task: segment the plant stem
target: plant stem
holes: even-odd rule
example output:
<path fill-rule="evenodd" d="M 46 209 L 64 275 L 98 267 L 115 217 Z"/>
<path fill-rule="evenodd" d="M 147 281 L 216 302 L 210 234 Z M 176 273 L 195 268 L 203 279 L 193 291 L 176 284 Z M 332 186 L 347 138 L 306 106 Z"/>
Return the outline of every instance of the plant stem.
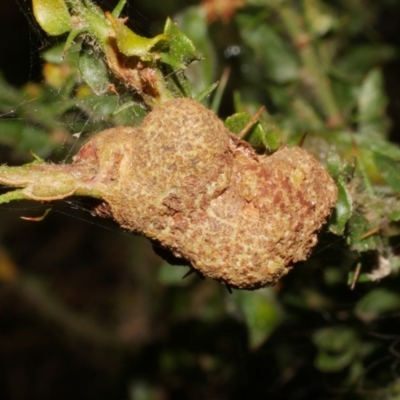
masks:
<path fill-rule="evenodd" d="M 120 350 L 126 345 L 118 337 L 115 332 L 110 329 L 105 328 L 102 324 L 100 324 L 90 316 L 77 313 L 73 311 L 69 308 L 54 295 L 45 290 L 41 282 L 31 278 L 19 277 L 8 285 L 8 289 L 14 292 L 27 302 L 32 308 L 38 312 L 41 317 L 61 327 L 68 334 L 72 337 L 80 339 L 98 346 L 112 348 L 116 350 Z"/>
<path fill-rule="evenodd" d="M 16 188 L 16 190 L 10 191 L 0 196 L 0 203 L 7 203 L 11 201 L 20 200 L 49 201 L 59 200 L 73 195 L 82 196 L 88 196 L 96 198 L 101 198 L 101 193 L 95 188 L 90 183 L 93 176 L 90 166 L 74 164 L 51 164 L 36 161 L 26 165 L 14 167 L 4 166 L 0 166 L 0 184 L 11 187 Z"/>
<path fill-rule="evenodd" d="M 27 198 L 26 197 L 21 190 L 13 190 L 0 195 L 0 204 L 7 203 L 13 201 L 20 200 L 24 200 Z"/>

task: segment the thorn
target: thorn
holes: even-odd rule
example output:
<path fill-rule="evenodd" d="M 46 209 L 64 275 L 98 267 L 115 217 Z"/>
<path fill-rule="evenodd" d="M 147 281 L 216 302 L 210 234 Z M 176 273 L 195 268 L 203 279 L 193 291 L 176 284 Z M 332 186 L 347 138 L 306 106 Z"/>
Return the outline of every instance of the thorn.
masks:
<path fill-rule="evenodd" d="M 115 95 L 119 97 L 119 93 L 117 91 L 115 87 L 115 85 L 110 83 L 107 88 L 110 92 L 114 93 Z"/>
<path fill-rule="evenodd" d="M 360 274 L 361 268 L 361 263 L 358 263 L 354 272 L 353 278 L 350 285 L 350 289 L 353 290 L 355 287 L 357 281 Z"/>
<path fill-rule="evenodd" d="M 217 113 L 218 110 L 221 102 L 221 99 L 225 90 L 230 74 L 231 70 L 232 69 L 228 66 L 224 68 L 223 72 L 219 81 L 219 85 L 218 86 L 211 104 L 211 110 Z"/>
<path fill-rule="evenodd" d="M 192 268 L 191 267 L 187 273 L 185 273 L 185 274 L 181 279 L 183 280 L 184 279 L 196 272 L 196 270 Z"/>
<path fill-rule="evenodd" d="M 353 136 L 354 135 L 351 135 L 351 139 L 352 147 L 354 151 L 355 156 L 358 157 L 360 156 L 360 153 L 359 148 Z"/>
<path fill-rule="evenodd" d="M 303 147 L 303 145 L 308 134 L 308 132 L 305 132 L 302 136 L 298 144 L 298 147 Z"/>
<path fill-rule="evenodd" d="M 265 109 L 265 106 L 262 106 L 253 116 L 243 129 L 240 131 L 238 135 L 237 135 L 239 139 L 243 139 L 244 137 L 252 127 L 258 120 L 260 116 Z"/>
<path fill-rule="evenodd" d="M 33 159 L 42 163 L 46 162 L 42 159 L 42 158 L 37 155 L 31 150 L 30 149 L 30 153 Z"/>
<path fill-rule="evenodd" d="M 379 226 L 365 233 L 361 236 L 360 236 L 359 240 L 363 240 L 380 232 L 381 227 Z"/>

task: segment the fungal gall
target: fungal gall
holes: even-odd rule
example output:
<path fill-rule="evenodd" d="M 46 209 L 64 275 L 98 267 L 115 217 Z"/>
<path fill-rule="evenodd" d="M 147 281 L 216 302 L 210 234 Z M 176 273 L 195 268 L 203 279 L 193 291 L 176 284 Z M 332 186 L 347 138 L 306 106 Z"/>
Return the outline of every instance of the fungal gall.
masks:
<path fill-rule="evenodd" d="M 317 234 L 329 216 L 337 198 L 336 185 L 320 163 L 309 153 L 298 147 L 283 147 L 271 155 L 259 155 L 252 148 L 229 132 L 215 114 L 196 101 L 188 99 L 173 99 L 162 104 L 149 113 L 139 128 L 119 127 L 107 130 L 91 138 L 75 157 L 74 165 L 81 170 L 90 170 L 90 177 L 82 177 L 80 184 L 86 193 L 91 190 L 99 194 L 104 203 L 97 213 L 114 218 L 119 225 L 127 230 L 143 234 L 172 252 L 174 256 L 186 260 L 202 274 L 239 289 L 254 289 L 274 284 L 291 269 L 295 262 L 306 260 L 317 241 Z"/>

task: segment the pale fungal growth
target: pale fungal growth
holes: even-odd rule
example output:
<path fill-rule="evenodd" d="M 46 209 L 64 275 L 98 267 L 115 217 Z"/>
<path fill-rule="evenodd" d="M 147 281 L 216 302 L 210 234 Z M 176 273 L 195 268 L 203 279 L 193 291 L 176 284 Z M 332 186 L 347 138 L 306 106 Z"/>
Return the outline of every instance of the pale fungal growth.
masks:
<path fill-rule="evenodd" d="M 337 198 L 336 185 L 320 163 L 310 154 L 298 147 L 283 147 L 271 155 L 259 155 L 248 145 L 234 136 L 212 112 L 194 100 L 182 98 L 168 101 L 157 107 L 144 119 L 140 127 L 118 127 L 104 131 L 93 137 L 82 147 L 71 165 L 38 164 L 30 168 L 31 177 L 41 173 L 35 182 L 21 173 L 20 181 L 7 179 L 0 170 L 0 182 L 24 188 L 21 192 L 25 198 L 48 201 L 76 194 L 94 196 L 102 201 L 95 211 L 99 215 L 114 218 L 119 225 L 127 230 L 143 234 L 186 261 L 195 269 L 205 276 L 213 278 L 231 287 L 243 289 L 254 289 L 274 284 L 291 269 L 295 262 L 306 260 L 317 241 L 317 233 L 328 218 Z"/>

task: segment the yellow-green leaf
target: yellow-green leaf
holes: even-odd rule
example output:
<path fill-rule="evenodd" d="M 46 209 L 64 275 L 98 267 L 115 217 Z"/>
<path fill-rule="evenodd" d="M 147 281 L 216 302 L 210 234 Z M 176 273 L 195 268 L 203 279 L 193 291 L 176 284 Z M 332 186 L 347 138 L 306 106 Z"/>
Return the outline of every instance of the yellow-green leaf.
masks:
<path fill-rule="evenodd" d="M 163 54 L 163 61 L 176 68 L 183 68 L 192 62 L 201 58 L 200 54 L 197 51 L 193 43 L 177 26 L 170 18 L 168 18 L 165 25 L 164 29 L 164 33 L 170 40 L 170 45 L 168 54 Z"/>
<path fill-rule="evenodd" d="M 34 16 L 36 20 L 44 31 L 50 35 L 54 36 L 62 34 L 71 30 L 71 20 L 69 12 L 64 0 L 32 0 L 33 12 Z"/>
<path fill-rule="evenodd" d="M 115 33 L 115 36 L 118 48 L 125 56 L 137 56 L 143 58 L 149 57 L 150 53 L 156 46 L 163 47 L 168 41 L 167 35 L 161 34 L 153 38 L 147 38 L 137 35 L 126 26 L 124 24 L 120 19 L 116 18 L 110 13 L 106 13 L 106 17 L 111 23 Z"/>

